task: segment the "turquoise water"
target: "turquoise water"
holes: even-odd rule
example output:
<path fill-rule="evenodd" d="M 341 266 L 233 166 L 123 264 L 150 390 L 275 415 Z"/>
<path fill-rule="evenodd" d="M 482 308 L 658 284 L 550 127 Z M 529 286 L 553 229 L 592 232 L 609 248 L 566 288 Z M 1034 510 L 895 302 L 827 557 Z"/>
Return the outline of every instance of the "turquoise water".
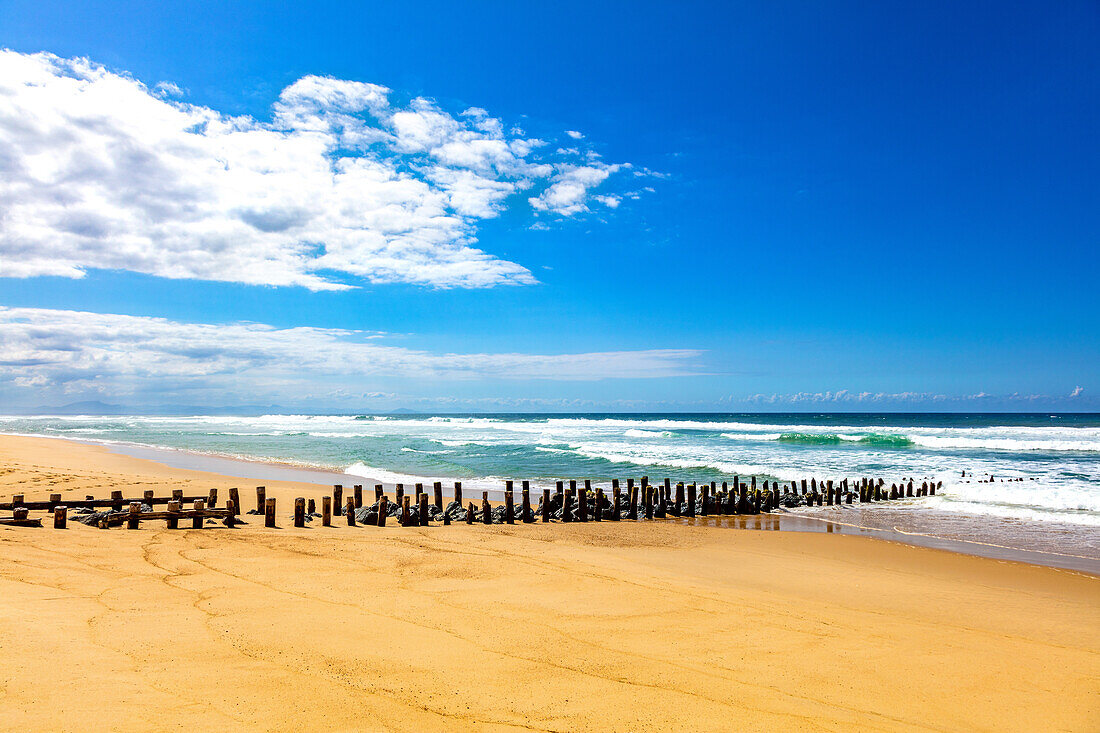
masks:
<path fill-rule="evenodd" d="M 498 488 L 503 479 L 533 479 L 537 484 L 563 478 L 589 478 L 598 481 L 642 475 L 688 481 L 728 481 L 735 475 L 779 480 L 881 476 L 889 482 L 906 478 L 944 481 L 945 492 L 914 503 L 947 511 L 1039 521 L 1049 520 L 1091 527 L 1100 526 L 1100 415 L 676 414 L 480 415 L 405 416 L 303 415 L 155 417 L 145 416 L 68 416 L 0 417 L 0 431 L 166 447 L 234 457 L 279 461 L 331 469 L 386 481 L 462 480 L 468 487 Z M 994 475 L 993 483 L 977 482 Z"/>

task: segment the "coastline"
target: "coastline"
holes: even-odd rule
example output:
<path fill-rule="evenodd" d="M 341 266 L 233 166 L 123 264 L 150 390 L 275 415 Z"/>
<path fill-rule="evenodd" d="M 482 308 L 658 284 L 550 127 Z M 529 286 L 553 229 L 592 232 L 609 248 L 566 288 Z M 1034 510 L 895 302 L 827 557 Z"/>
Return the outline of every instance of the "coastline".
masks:
<path fill-rule="evenodd" d="M 926 508 L 903 510 L 890 506 L 875 506 L 863 510 L 857 505 L 826 510 L 800 511 L 779 510 L 770 514 L 749 517 L 693 518 L 666 519 L 671 523 L 753 530 L 807 532 L 850 535 L 994 559 L 1048 566 L 1100 575 L 1100 546 L 1090 555 L 1062 552 L 1056 546 L 1049 548 L 1005 546 L 998 535 L 989 536 L 974 532 L 975 523 L 989 519 L 961 516 Z M 233 479 L 312 485 L 328 488 L 338 483 L 348 487 L 359 483 L 369 488 L 380 483 L 391 496 L 396 483 L 364 476 L 333 471 L 321 467 L 218 455 L 165 447 L 152 447 L 134 443 L 53 436 L 23 436 L 0 432 L 0 439 L 5 436 L 67 442 L 101 447 L 112 453 L 158 463 L 170 468 L 212 474 L 222 480 Z M 1033 538 L 1057 530 L 1057 526 L 1043 525 L 1033 529 Z M 489 489 L 488 494 L 491 502 L 503 502 L 503 489 Z M 970 532 L 957 532 L 954 537 L 946 531 L 953 526 L 964 527 Z M 451 496 L 451 485 L 444 481 L 444 496 Z M 484 489 L 468 492 L 475 498 Z"/>
<path fill-rule="evenodd" d="M 324 484 L 268 481 L 268 495 L 279 498 L 279 529 L 266 529 L 252 517 L 241 528 L 100 530 L 73 523 L 65 530 L 0 527 L 4 686 L 0 690 L 0 729 L 126 730 L 169 726 L 258 730 L 694 730 L 737 726 L 747 730 L 941 729 L 1088 730 L 1095 726 L 1100 685 L 1100 580 L 1088 574 L 822 532 L 746 531 L 667 522 L 410 528 L 289 526 L 291 498 L 326 494 Z M 172 467 L 86 444 L 0 436 L 3 494 L 105 494 L 113 487 L 200 490 L 241 485 L 240 479 Z"/>

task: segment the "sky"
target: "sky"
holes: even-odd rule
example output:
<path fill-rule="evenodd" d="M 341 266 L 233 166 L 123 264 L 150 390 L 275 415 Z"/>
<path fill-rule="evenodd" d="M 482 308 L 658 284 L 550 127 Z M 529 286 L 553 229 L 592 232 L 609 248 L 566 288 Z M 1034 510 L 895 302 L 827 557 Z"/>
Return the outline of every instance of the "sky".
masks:
<path fill-rule="evenodd" d="M 557 3 L 113 3 L 0 0 L 0 404 L 16 411 L 90 400 L 154 411 L 165 406 L 278 406 L 293 410 L 586 411 L 1100 411 L 1100 6 L 1090 0 L 1055 3 L 955 2 Z"/>

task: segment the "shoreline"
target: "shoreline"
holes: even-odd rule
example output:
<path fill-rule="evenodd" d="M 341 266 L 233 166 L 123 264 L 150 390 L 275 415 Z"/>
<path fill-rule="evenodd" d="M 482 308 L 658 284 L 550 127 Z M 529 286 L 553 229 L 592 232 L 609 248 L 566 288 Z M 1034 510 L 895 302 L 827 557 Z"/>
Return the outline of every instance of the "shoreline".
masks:
<path fill-rule="evenodd" d="M 267 496 L 279 500 L 277 529 L 250 515 L 242 526 L 168 529 L 154 520 L 136 530 L 92 528 L 72 521 L 67 530 L 0 526 L 0 613 L 7 634 L 0 648 L 0 731 L 58 729 L 133 731 L 177 727 L 238 730 L 543 731 L 601 730 L 679 731 L 727 729 L 733 719 L 745 730 L 1094 730 L 1100 689 L 1100 578 L 1086 573 L 987 558 L 826 531 L 747 531 L 671 521 L 428 527 L 291 526 L 292 498 L 327 495 L 321 483 L 267 481 Z M 180 488 L 190 495 L 242 484 L 238 478 L 178 468 L 84 443 L 0 436 L 0 493 L 76 497 Z M 768 530 L 797 516 L 744 516 Z M 89 697 L 110 716 L 89 715 Z"/>
<path fill-rule="evenodd" d="M 919 513 L 931 523 L 986 521 L 986 517 L 967 518 L 928 508 L 899 509 L 888 506 L 877 506 L 862 508 L 838 507 L 830 512 L 817 510 L 812 513 L 782 510 L 760 515 L 658 519 L 673 524 L 720 527 L 734 529 L 851 535 L 997 560 L 1018 562 L 1076 571 L 1100 576 L 1100 555 L 1090 556 L 1032 548 L 1011 547 L 994 542 L 906 530 L 904 524 L 912 524 L 912 514 Z M 395 484 L 363 476 L 284 462 L 256 460 L 216 455 L 182 449 L 146 446 L 141 444 L 55 436 L 31 436 L 3 433 L 17 437 L 58 441 L 97 446 L 116 454 L 154 462 L 172 468 L 213 474 L 224 480 L 235 478 L 251 480 L 314 484 L 329 488 L 337 482 L 348 488 L 358 482 L 368 488 L 381 483 L 391 495 Z M 490 501 L 503 501 L 503 490 L 488 489 Z M 450 486 L 445 481 L 444 496 L 451 496 Z M 1042 526 L 1038 531 L 1051 531 L 1050 527 Z"/>

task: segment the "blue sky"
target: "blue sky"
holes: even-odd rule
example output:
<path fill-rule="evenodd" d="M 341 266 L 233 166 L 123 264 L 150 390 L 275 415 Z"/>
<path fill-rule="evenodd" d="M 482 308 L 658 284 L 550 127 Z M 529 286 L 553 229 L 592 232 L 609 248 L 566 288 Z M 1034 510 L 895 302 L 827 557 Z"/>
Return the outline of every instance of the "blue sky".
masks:
<path fill-rule="evenodd" d="M 0 44 L 16 55 L 0 94 L 16 101 L 0 119 L 0 164 L 41 149 L 1 197 L 0 263 L 0 398 L 16 407 L 94 399 L 137 406 L 251 404 L 368 409 L 1090 410 L 1100 408 L 1100 176 L 1100 12 L 1095 3 L 757 3 L 723 4 L 308 3 L 293 8 L 262 3 L 65 3 L 0 1 Z M 379 208 L 347 215 L 347 202 L 377 195 L 357 184 L 328 185 L 315 169 L 295 176 L 313 133 L 303 111 L 321 109 L 327 126 L 347 112 L 353 94 L 357 138 L 341 127 L 324 154 L 334 166 L 362 157 L 432 190 L 414 195 L 449 202 L 445 217 L 424 218 L 425 200 L 402 199 L 401 222 Z M 290 135 L 298 147 L 273 142 L 283 173 L 265 180 L 265 165 L 234 150 L 226 167 L 249 174 L 226 181 L 208 170 L 234 138 L 195 127 L 177 134 L 204 138 L 182 167 L 157 114 L 183 106 L 221 121 L 244 116 L 251 136 Z M 75 77 L 144 84 L 142 88 L 98 92 L 99 108 L 73 123 L 73 139 L 58 143 Z M 436 142 L 418 147 L 398 119 L 441 121 Z M 475 169 L 462 156 L 491 143 L 509 159 Z M 416 246 L 386 244 L 383 268 L 375 227 L 416 235 Z M 385 111 L 365 86 L 339 86 L 343 108 L 332 107 L 332 90 L 347 81 L 384 86 Z M 193 194 L 198 204 L 167 213 L 145 200 L 156 194 L 175 204 Z M 108 227 L 93 216 L 106 195 L 120 212 Z M 38 72 L 50 77 L 33 96 L 15 87 Z M 477 175 L 459 201 L 455 177 Z M 110 166 L 72 163 L 103 153 Z M 158 169 L 179 177 L 161 192 Z M 58 59 L 21 63 L 40 51 Z M 224 240 L 204 234 L 224 223 Z"/>

